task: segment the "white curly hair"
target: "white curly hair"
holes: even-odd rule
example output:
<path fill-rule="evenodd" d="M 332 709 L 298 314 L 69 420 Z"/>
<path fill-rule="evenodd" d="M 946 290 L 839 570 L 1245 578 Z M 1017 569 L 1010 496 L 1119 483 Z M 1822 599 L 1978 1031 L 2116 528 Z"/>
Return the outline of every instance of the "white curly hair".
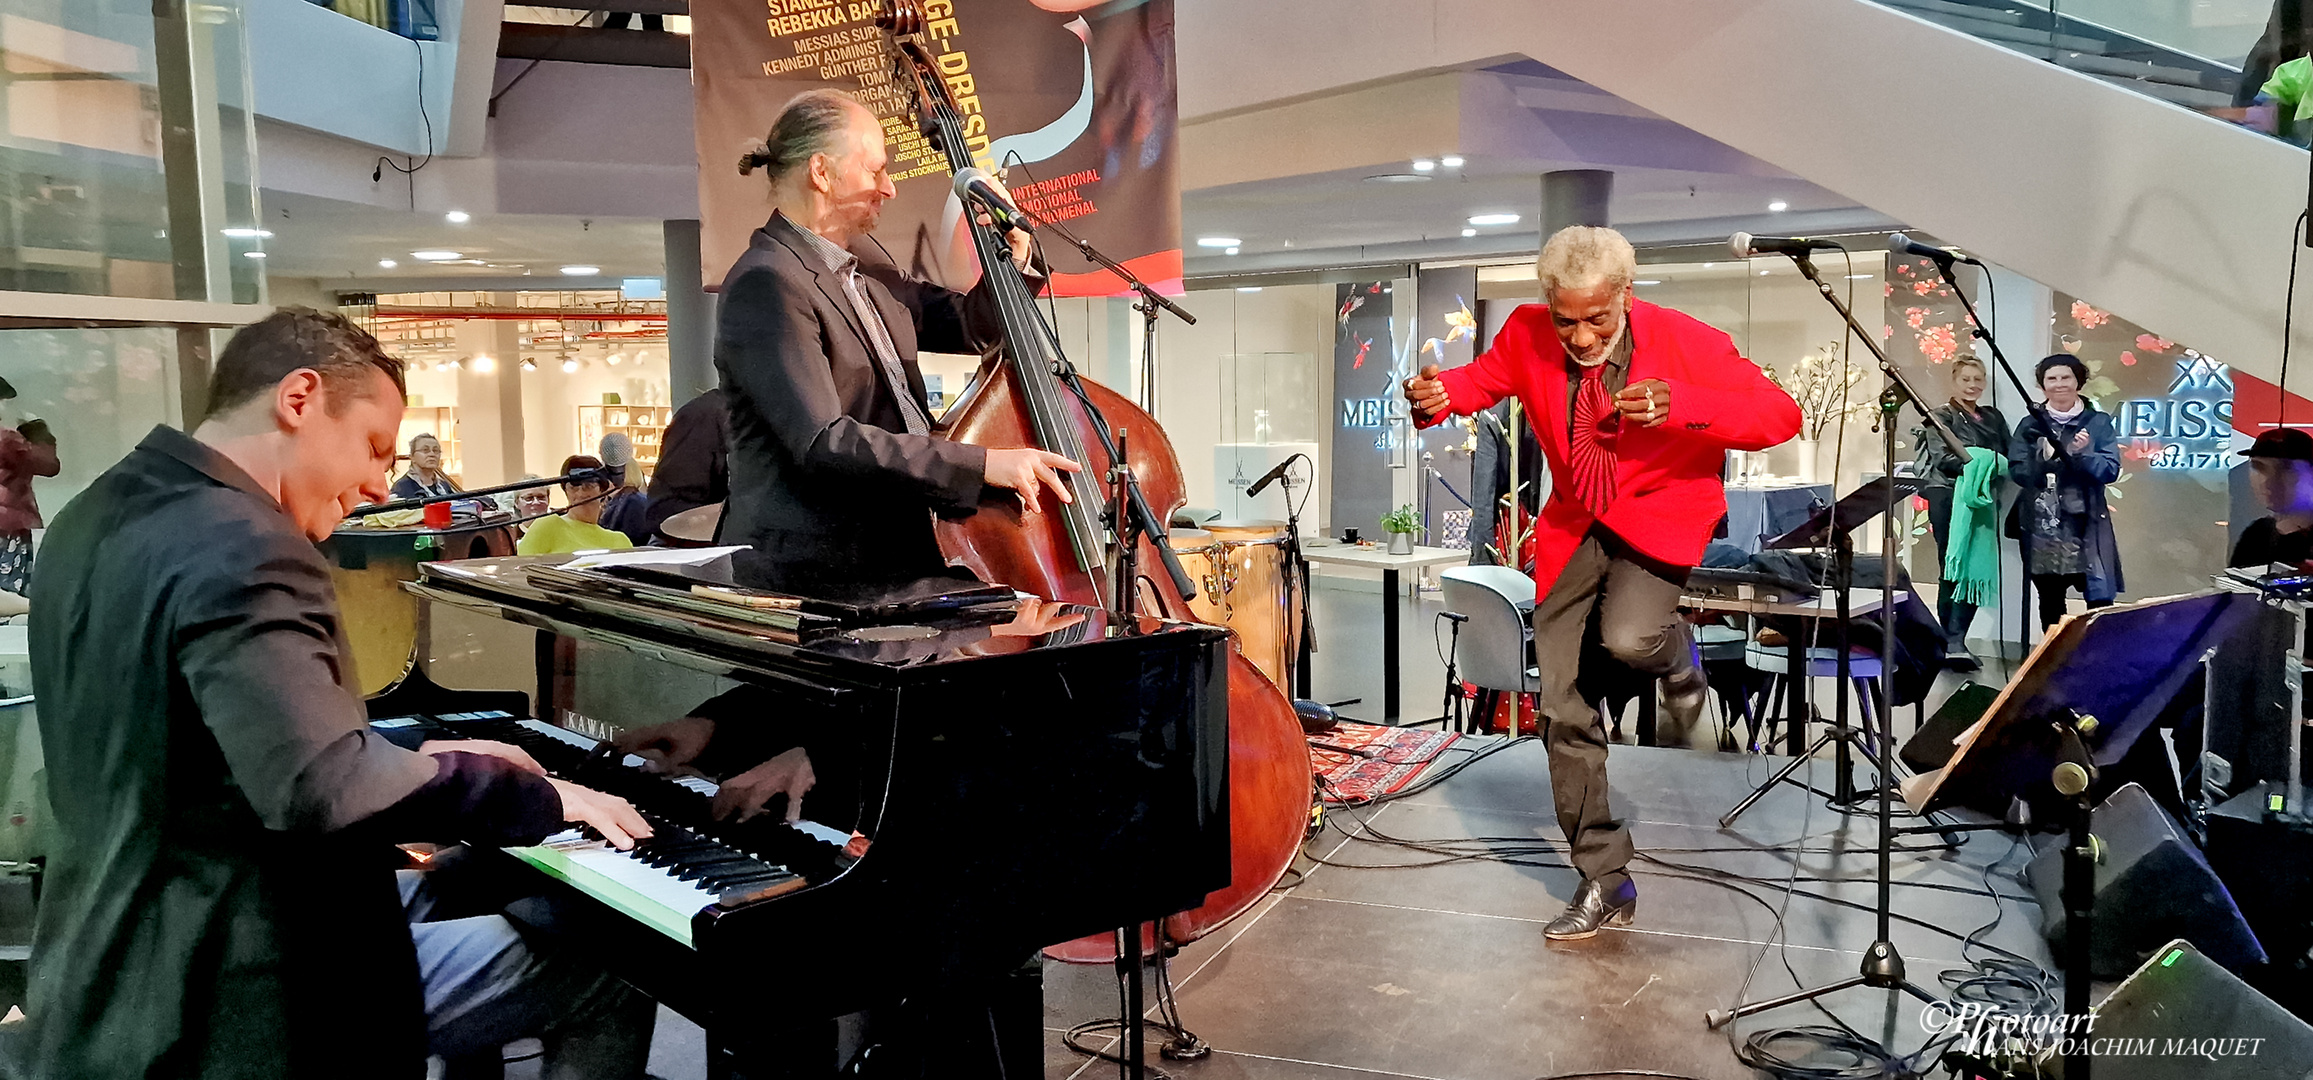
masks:
<path fill-rule="evenodd" d="M 1629 287 L 1636 278 L 1636 258 L 1634 248 L 1622 234 L 1610 228 L 1591 226 L 1569 226 L 1553 234 L 1538 255 L 1536 269 L 1544 301 L 1559 290 L 1586 290 L 1604 284 L 1619 292 Z"/>

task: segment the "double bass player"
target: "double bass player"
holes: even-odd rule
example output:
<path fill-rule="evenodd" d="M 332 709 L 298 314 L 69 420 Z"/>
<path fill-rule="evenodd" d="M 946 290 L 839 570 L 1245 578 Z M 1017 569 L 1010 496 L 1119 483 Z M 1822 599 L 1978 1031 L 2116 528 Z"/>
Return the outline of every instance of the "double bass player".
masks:
<path fill-rule="evenodd" d="M 974 298 L 903 272 L 869 237 L 894 194 L 883 127 L 872 111 L 846 92 L 824 88 L 797 95 L 776 116 L 764 145 L 741 158 L 740 171 L 765 170 L 776 209 L 723 280 L 715 349 L 715 365 L 730 399 L 729 504 L 720 530 L 723 542 L 748 544 L 767 556 L 775 574 L 811 580 L 903 580 L 939 573 L 945 564 L 933 536 L 933 513 L 970 513 L 988 487 L 1008 489 L 1033 513 L 1045 488 L 1063 503 L 1071 499 L 1060 473 L 1081 468 L 1068 458 L 1035 448 L 986 449 L 934 435 L 916 350 L 980 352 L 970 317 Z M 963 220 L 946 270 L 950 280 L 972 286 L 982 278 Z M 1012 233 L 1012 255 L 1023 268 L 1029 264 L 1028 238 Z"/>

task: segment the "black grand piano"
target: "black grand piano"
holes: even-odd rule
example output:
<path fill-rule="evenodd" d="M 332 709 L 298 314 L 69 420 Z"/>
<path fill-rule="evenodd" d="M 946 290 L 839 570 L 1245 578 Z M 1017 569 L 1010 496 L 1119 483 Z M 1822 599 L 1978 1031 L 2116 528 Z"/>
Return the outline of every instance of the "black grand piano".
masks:
<path fill-rule="evenodd" d="M 898 604 L 767 601 L 745 589 L 743 560 L 611 579 L 555 556 L 425 563 L 409 588 L 423 600 L 418 664 L 409 680 L 369 702 L 373 726 L 400 742 L 432 737 L 496 738 L 523 746 L 555 775 L 626 797 L 651 819 L 657 836 L 625 853 L 578 829 L 507 854 L 532 871 L 556 913 L 552 932 L 575 938 L 623 978 L 709 1031 L 711 1062 L 767 1058 L 801 1024 L 981 980 L 1017 967 L 1039 947 L 1191 909 L 1230 879 L 1224 630 L 988 595 L 985 589 L 913 587 Z M 818 777 L 791 825 L 784 795 L 749 820 L 717 820 L 711 809 L 723 783 L 798 747 Z M 534 691 L 445 690 L 450 653 L 469 670 L 484 651 L 498 673 L 534 668 Z M 679 753 L 630 756 L 610 741 L 631 730 L 660 730 Z M 458 648 L 432 644 L 451 622 L 466 628 Z"/>

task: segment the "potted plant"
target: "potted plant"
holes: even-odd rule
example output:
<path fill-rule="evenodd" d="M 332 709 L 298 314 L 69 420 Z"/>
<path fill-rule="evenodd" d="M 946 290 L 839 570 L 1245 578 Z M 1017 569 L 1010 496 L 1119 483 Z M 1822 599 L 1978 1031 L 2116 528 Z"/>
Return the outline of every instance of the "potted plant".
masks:
<path fill-rule="evenodd" d="M 1412 504 L 1406 504 L 1380 518 L 1380 527 L 1390 535 L 1388 550 L 1391 554 L 1405 555 L 1413 552 L 1413 534 L 1418 527 Z"/>

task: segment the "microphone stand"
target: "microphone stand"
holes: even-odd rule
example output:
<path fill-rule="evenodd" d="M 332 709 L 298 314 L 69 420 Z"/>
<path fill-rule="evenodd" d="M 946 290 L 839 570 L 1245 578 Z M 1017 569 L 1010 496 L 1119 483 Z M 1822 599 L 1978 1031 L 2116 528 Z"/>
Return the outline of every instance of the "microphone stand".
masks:
<path fill-rule="evenodd" d="M 1291 668 L 1288 690 L 1290 699 L 1307 699 L 1310 694 L 1314 630 L 1308 597 L 1310 565 L 1302 548 L 1298 526 L 1298 506 L 1293 496 L 1296 483 L 1288 467 L 1295 458 L 1307 460 L 1306 456 L 1297 453 L 1279 465 L 1275 481 L 1285 487 L 1283 499 L 1286 509 L 1286 534 L 1283 547 L 1289 572 L 1286 576 L 1286 618 L 1294 624 L 1293 643 L 1288 651 Z M 1257 493 L 1261 484 L 1247 490 L 1247 498 Z"/>
<path fill-rule="evenodd" d="M 1706 1012 L 1707 1026 L 1717 1029 L 1743 1016 L 1806 1002 L 1859 986 L 1906 993 L 1929 1005 L 1941 1000 L 1907 979 L 1905 962 L 1891 942 L 1893 799 L 1892 744 L 1884 714 L 1872 743 L 1877 772 L 1878 807 L 1876 938 L 1865 952 L 1857 976 L 1764 1001 L 1737 1003 L 1733 1008 Z M 1888 496 L 1882 517 L 1881 658 L 1880 668 L 1881 700 L 1891 704 L 1894 645 L 1895 511 L 1898 499 L 1893 475 L 1896 452 L 1895 419 L 1907 402 L 1916 407 L 1952 451 L 1965 457 L 1966 447 L 1949 428 L 1927 408 L 1901 371 L 1892 363 L 1803 251 L 1786 253 L 1877 361 L 1886 382 L 1878 400 Z M 1837 659 L 1839 685 L 1843 691 L 1849 683 L 1849 649 L 1841 647 Z M 1845 608 L 1848 582 L 1839 582 L 1840 607 Z M 1805 678 L 1804 666 L 1789 677 Z"/>
<path fill-rule="evenodd" d="M 1196 318 L 1178 305 L 1160 295 L 1123 265 L 1101 252 L 1059 223 L 1046 221 L 1024 209 L 1013 207 L 1007 211 L 1030 232 L 1050 231 L 1075 248 L 1087 260 L 1117 275 L 1140 298 L 1133 306 L 1143 317 L 1142 407 L 1153 415 L 1156 408 L 1156 374 L 1154 364 L 1155 331 L 1160 310 L 1172 314 L 1188 325 L 1196 325 Z"/>
<path fill-rule="evenodd" d="M 344 515 L 345 521 L 408 509 L 416 509 L 437 503 L 474 500 L 497 494 L 555 486 L 571 481 L 608 483 L 615 489 L 624 468 L 605 467 L 593 470 L 579 470 L 568 474 L 513 482 L 487 488 L 385 502 L 357 507 Z"/>

